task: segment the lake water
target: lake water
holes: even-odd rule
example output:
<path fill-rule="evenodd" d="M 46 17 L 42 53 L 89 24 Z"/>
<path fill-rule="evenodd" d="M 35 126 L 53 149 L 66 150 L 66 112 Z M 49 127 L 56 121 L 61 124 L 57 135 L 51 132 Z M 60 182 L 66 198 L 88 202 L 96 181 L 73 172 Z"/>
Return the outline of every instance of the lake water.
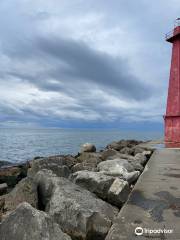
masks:
<path fill-rule="evenodd" d="M 44 156 L 60 154 L 77 154 L 82 144 L 88 142 L 94 143 L 99 150 L 105 147 L 109 143 L 116 140 L 125 139 L 149 140 L 162 138 L 162 132 L 138 131 L 140 132 L 132 131 L 111 130 L 97 129 L 90 130 L 80 129 L 0 129 L 0 160 L 4 160 L 14 162 L 19 162 L 32 159 L 36 156 Z"/>

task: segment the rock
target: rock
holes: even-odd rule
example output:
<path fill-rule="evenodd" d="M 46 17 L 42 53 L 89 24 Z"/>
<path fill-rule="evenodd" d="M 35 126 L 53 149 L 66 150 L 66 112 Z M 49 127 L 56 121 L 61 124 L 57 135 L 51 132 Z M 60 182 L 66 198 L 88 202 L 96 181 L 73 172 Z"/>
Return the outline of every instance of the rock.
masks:
<path fill-rule="evenodd" d="M 97 171 L 97 167 L 98 163 L 100 163 L 102 161 L 101 154 L 99 153 L 92 153 L 84 152 L 80 154 L 76 159 L 78 163 L 73 166 L 72 168 L 72 172 L 74 172 L 84 170 L 93 171 Z"/>
<path fill-rule="evenodd" d="M 48 169 L 53 171 L 57 176 L 62 177 L 67 177 L 69 176 L 71 172 L 70 168 L 76 163 L 76 159 L 69 155 L 65 156 L 59 155 L 61 156 L 55 156 L 43 158 L 37 159 L 32 161 L 31 163 L 31 167 L 28 172 L 28 176 L 29 176 L 33 177 L 39 170 L 44 169 Z"/>
<path fill-rule="evenodd" d="M 134 146 L 133 148 L 134 154 L 134 156 L 139 153 L 143 153 L 141 152 L 145 151 L 145 149 L 141 147 L 137 146 Z"/>
<path fill-rule="evenodd" d="M 82 145 L 81 148 L 81 152 L 80 150 L 81 153 L 86 152 L 96 152 L 96 148 L 95 145 L 94 145 L 90 143 L 86 143 Z"/>
<path fill-rule="evenodd" d="M 121 179 L 106 175 L 101 172 L 100 172 L 79 171 L 71 175 L 71 181 L 72 181 L 77 184 L 93 193 L 95 193 L 97 196 L 118 207 L 121 207 L 122 205 L 126 200 L 130 191 L 129 185 L 128 182 Z"/>
<path fill-rule="evenodd" d="M 89 163 L 94 162 L 98 163 L 102 161 L 101 153 L 89 152 L 84 152 L 80 154 L 76 159 L 76 161 L 80 163 L 83 162 Z"/>
<path fill-rule="evenodd" d="M 134 152 L 132 148 L 128 147 L 125 147 L 121 149 L 120 152 L 120 153 L 129 155 L 133 155 Z"/>
<path fill-rule="evenodd" d="M 97 164 L 93 163 L 79 163 L 75 164 L 72 168 L 72 173 L 79 171 L 85 170 L 92 171 L 97 171 Z"/>
<path fill-rule="evenodd" d="M 124 178 L 127 182 L 128 181 L 129 184 L 136 182 L 140 175 L 140 171 L 132 171 L 134 172 L 124 173 Z"/>
<path fill-rule="evenodd" d="M 142 143 L 141 141 L 131 140 L 121 140 L 117 142 L 115 141 L 110 144 L 108 144 L 106 148 L 111 149 L 113 149 L 119 151 L 124 148 L 127 147 L 132 148 L 132 147 L 137 145 L 138 144 Z"/>
<path fill-rule="evenodd" d="M 109 202 L 117 206 L 118 207 L 122 206 L 122 205 L 127 199 L 130 192 L 130 188 L 128 182 L 118 178 L 116 178 L 110 188 L 108 192 L 108 202 Z"/>
<path fill-rule="evenodd" d="M 104 174 L 100 172 L 84 171 L 79 171 L 71 175 L 70 180 L 82 187 L 85 188 L 91 192 L 96 194 L 99 197 L 105 200 L 108 198 L 108 192 L 115 178 Z"/>
<path fill-rule="evenodd" d="M 107 160 L 108 158 L 118 154 L 119 152 L 113 149 L 108 149 L 104 150 L 101 154 L 101 158 L 104 160 Z"/>
<path fill-rule="evenodd" d="M 140 164 L 144 166 L 145 165 L 147 161 L 147 157 L 142 153 L 137 153 L 135 156 L 135 160 L 139 162 Z"/>
<path fill-rule="evenodd" d="M 124 144 L 123 147 L 120 143 L 113 141 L 115 142 L 110 143 L 112 144 L 107 145 L 106 149 L 107 147 L 107 149 L 111 149 L 119 151 L 126 146 Z"/>
<path fill-rule="evenodd" d="M 8 188 L 8 187 L 7 183 L 4 183 L 0 184 L 0 195 L 2 195 L 6 193 Z"/>
<path fill-rule="evenodd" d="M 144 169 L 144 168 L 139 161 L 134 159 L 132 162 L 132 160 L 128 160 L 129 164 L 130 162 L 131 164 L 134 168 L 134 170 L 142 172 Z"/>
<path fill-rule="evenodd" d="M 45 213 L 37 210 L 32 207 L 32 206 L 25 202 L 21 204 L 20 204 L 15 211 L 14 211 L 4 219 L 0 225 L 0 232 L 1 240 L 12 240 L 10 239 L 17 240 L 69 240 L 71 239 L 68 235 L 63 233 L 58 225 L 52 221 L 50 217 Z"/>
<path fill-rule="evenodd" d="M 118 159 L 108 160 L 104 161 L 98 164 L 98 170 L 101 171 L 114 171 L 118 170 L 118 167 L 122 167 L 128 171 L 129 172 L 130 172 L 134 171 L 134 167 L 125 159 L 117 158 Z"/>
<path fill-rule="evenodd" d="M 154 151 L 146 150 L 145 152 L 144 150 L 142 154 L 148 158 L 148 160 L 151 156 L 153 152 Z"/>
<path fill-rule="evenodd" d="M 120 158 L 121 159 L 125 159 L 129 161 L 130 159 L 130 161 L 133 160 L 134 160 L 134 156 L 129 155 L 120 153 L 119 151 L 116 155 L 113 155 L 107 158 L 106 160 L 112 160 Z"/>
<path fill-rule="evenodd" d="M 109 156 L 107 160 L 115 160 L 119 158 L 121 159 L 125 159 L 133 166 L 134 170 L 136 170 L 142 172 L 144 168 L 138 160 L 136 160 L 134 156 L 127 155 L 127 154 L 118 153 L 115 155 Z"/>
<path fill-rule="evenodd" d="M 59 224 L 63 231 L 70 235 L 74 239 L 81 240 L 104 239 L 108 232 L 113 220 L 118 212 L 118 209 L 103 201 L 90 192 L 71 182 L 68 179 L 55 177 L 55 175 L 51 173 L 44 170 L 37 173 L 36 180 L 41 197 L 45 202 L 45 211 L 49 213 L 58 224 Z"/>
<path fill-rule="evenodd" d="M 27 171 L 29 167 L 29 165 L 28 163 L 24 163 L 24 164 L 13 166 L 0 168 L 0 184 L 3 183 L 7 183 L 8 187 L 12 188 L 13 187 L 22 179 L 27 176 Z"/>
<path fill-rule="evenodd" d="M 21 203 L 25 201 L 32 205 L 32 206 L 36 208 L 38 207 L 38 203 L 37 188 L 35 183 L 31 179 L 27 177 L 27 178 L 22 179 L 15 187 L 11 192 L 5 195 L 4 196 L 5 201 L 4 206 L 4 212 L 8 212 L 13 210 Z"/>
<path fill-rule="evenodd" d="M 112 176 L 121 178 L 131 183 L 135 181 L 136 181 L 140 174 L 140 172 L 138 171 L 134 171 L 134 169 L 133 165 L 128 162 L 127 160 L 121 159 L 116 159 L 112 160 L 108 160 L 104 161 L 99 164 L 98 165 L 98 170 L 103 172 L 105 174 Z"/>
<path fill-rule="evenodd" d="M 104 161 L 107 160 L 113 160 L 118 158 L 125 159 L 129 161 L 130 160 L 131 162 L 131 160 L 133 161 L 134 160 L 134 156 L 124 153 L 121 153 L 121 149 L 120 152 L 117 151 L 113 149 L 108 149 L 104 151 L 103 151 L 101 155 L 101 157 Z M 122 151 L 124 149 L 123 147 Z"/>

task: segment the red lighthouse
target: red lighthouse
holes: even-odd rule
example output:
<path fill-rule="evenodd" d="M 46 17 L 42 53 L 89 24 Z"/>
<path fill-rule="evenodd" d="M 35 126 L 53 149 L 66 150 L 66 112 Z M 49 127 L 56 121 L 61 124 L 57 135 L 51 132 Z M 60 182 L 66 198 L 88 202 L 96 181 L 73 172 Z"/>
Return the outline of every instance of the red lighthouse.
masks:
<path fill-rule="evenodd" d="M 172 43 L 172 55 L 171 64 L 170 75 L 169 84 L 168 95 L 166 113 L 165 118 L 164 116 L 165 122 L 165 143 L 166 147 L 180 147 L 180 19 L 179 17 L 176 21 L 174 29 L 171 33 L 166 34 L 166 41 Z"/>

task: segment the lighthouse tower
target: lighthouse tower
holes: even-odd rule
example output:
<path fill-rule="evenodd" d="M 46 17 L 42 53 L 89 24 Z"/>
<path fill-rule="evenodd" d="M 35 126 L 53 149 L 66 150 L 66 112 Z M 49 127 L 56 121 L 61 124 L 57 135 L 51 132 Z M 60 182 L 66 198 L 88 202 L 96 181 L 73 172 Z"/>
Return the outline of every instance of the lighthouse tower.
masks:
<path fill-rule="evenodd" d="M 179 148 L 180 146 L 180 19 L 179 17 L 176 21 L 175 26 L 172 32 L 166 34 L 166 41 L 172 43 L 172 54 L 171 65 L 170 74 L 169 85 L 167 103 L 166 114 L 164 118 L 165 122 L 165 143 L 166 147 L 170 147 Z"/>

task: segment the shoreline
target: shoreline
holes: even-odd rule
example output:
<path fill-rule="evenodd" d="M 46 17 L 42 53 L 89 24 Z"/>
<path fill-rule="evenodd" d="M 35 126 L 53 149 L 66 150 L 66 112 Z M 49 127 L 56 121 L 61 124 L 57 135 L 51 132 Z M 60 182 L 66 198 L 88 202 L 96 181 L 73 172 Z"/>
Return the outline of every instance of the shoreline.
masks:
<path fill-rule="evenodd" d="M 109 144 L 102 150 L 97 152 L 95 145 L 88 143 L 84 144 L 77 155 L 58 155 L 46 157 L 36 157 L 32 160 L 19 164 L 8 166 L 3 166 L 0 170 L 0 214 L 1 218 L 0 231 L 5 231 L 3 225 L 8 221 L 12 222 L 12 214 L 21 214 L 21 207 L 25 212 L 32 211 L 42 211 L 52 218 L 53 225 L 55 221 L 63 232 L 73 239 L 93 240 L 97 236 L 101 236 L 97 239 L 104 239 L 113 223 L 115 218 L 126 201 L 138 179 L 155 149 L 150 145 L 150 141 L 146 142 L 133 140 L 121 140 Z M 56 214 L 59 221 L 54 220 L 53 213 L 55 209 L 48 208 L 55 205 L 57 204 Z M 68 215 L 65 214 L 67 210 L 74 219 L 74 223 L 72 223 Z M 85 228 L 76 228 L 81 223 L 85 224 Z M 86 229 L 90 220 L 92 225 L 91 229 Z M 97 216 L 92 218 L 91 214 L 96 214 Z M 24 202 L 30 205 L 23 205 Z M 93 236 L 89 238 L 89 234 Z M 49 183 L 51 187 L 49 190 Z M 51 188 L 54 189 L 52 193 Z"/>

